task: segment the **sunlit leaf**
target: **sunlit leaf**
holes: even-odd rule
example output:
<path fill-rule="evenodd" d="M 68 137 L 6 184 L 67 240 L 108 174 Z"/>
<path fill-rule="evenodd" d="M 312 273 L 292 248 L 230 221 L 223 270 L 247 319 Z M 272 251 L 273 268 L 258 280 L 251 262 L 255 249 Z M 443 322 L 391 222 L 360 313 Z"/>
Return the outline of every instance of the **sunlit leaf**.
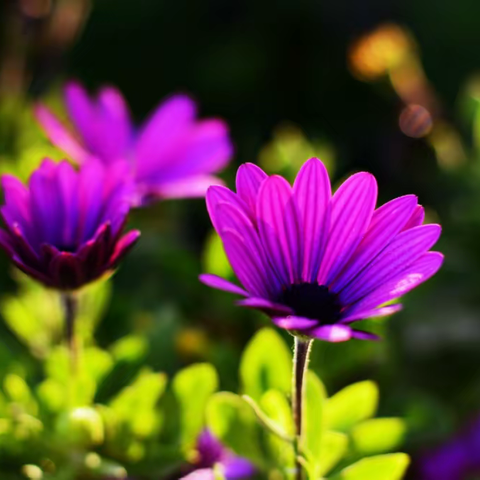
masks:
<path fill-rule="evenodd" d="M 66 441 L 75 445 L 85 447 L 101 444 L 104 438 L 104 427 L 102 417 L 95 408 L 89 407 L 78 407 L 62 414 L 57 421 L 56 429 L 60 436 Z"/>
<path fill-rule="evenodd" d="M 403 442 L 406 431 L 406 424 L 401 418 L 379 418 L 377 419 L 371 419 L 358 424 L 352 428 L 351 435 L 354 447 L 357 452 L 363 455 L 369 455 L 379 453 L 389 452 L 399 447 Z"/>
<path fill-rule="evenodd" d="M 266 416 L 280 428 L 284 436 L 289 436 L 293 441 L 294 431 L 294 427 L 290 405 L 285 395 L 277 390 L 268 390 L 262 397 L 260 401 L 260 407 Z M 293 468 L 294 462 L 294 455 L 293 444 L 284 438 L 280 438 L 278 435 L 272 433 L 267 435 L 267 446 L 275 465 L 281 466 L 285 470 Z"/>
<path fill-rule="evenodd" d="M 302 428 L 304 441 L 301 450 L 305 452 L 308 462 L 315 466 L 316 472 L 320 456 L 322 441 L 322 433 L 324 428 L 323 417 L 324 406 L 326 397 L 326 391 L 324 386 L 320 380 L 311 370 L 307 371 L 306 379 L 304 405 L 304 411 Z"/>
<path fill-rule="evenodd" d="M 291 388 L 291 371 L 292 367 L 290 351 L 279 334 L 272 329 L 268 328 L 264 328 L 255 335 L 246 348 L 242 357 L 240 368 L 240 375 L 244 393 L 248 395 L 257 401 L 259 401 L 263 393 L 271 389 L 276 389 L 285 393 L 289 393 Z"/>
<path fill-rule="evenodd" d="M 134 362 L 143 358 L 148 350 L 148 343 L 144 337 L 137 335 L 127 335 L 116 342 L 111 348 L 111 352 L 116 362 L 118 361 Z"/>
<path fill-rule="evenodd" d="M 127 426 L 133 435 L 140 437 L 147 437 L 152 435 L 158 430 L 159 426 L 160 417 L 155 414 L 155 408 L 159 399 L 165 390 L 166 382 L 166 375 L 152 372 L 147 369 L 143 369 L 139 374 L 132 384 L 124 388 L 113 400 L 110 405 L 117 418 Z"/>
<path fill-rule="evenodd" d="M 207 406 L 206 413 L 207 425 L 212 431 L 225 445 L 229 447 L 239 455 L 245 457 L 258 464 L 263 464 L 263 460 L 259 442 L 259 429 L 255 415 L 249 405 L 239 396 L 235 394 L 227 392 L 220 392 L 211 396 Z"/>
<path fill-rule="evenodd" d="M 173 390 L 181 408 L 181 439 L 182 445 L 186 448 L 193 446 L 199 433 L 202 429 L 205 421 L 204 416 L 205 407 L 210 396 L 216 391 L 218 384 L 218 378 L 214 367 L 205 363 L 193 365 L 182 370 L 177 374 L 173 380 Z"/>
<path fill-rule="evenodd" d="M 344 469 L 337 475 L 329 479 L 332 480 L 400 480 L 403 476 L 410 462 L 409 458 L 406 454 L 398 453 L 365 458 Z"/>
<path fill-rule="evenodd" d="M 226 278 L 232 275 L 232 270 L 219 235 L 213 229 L 208 237 L 204 248 L 203 257 L 204 272 L 217 275 Z"/>
<path fill-rule="evenodd" d="M 328 399 L 325 406 L 325 414 L 324 419 L 326 428 L 345 432 L 361 421 L 370 418 L 375 414 L 378 403 L 378 388 L 375 383 L 368 381 L 363 381 L 346 387 Z"/>
<path fill-rule="evenodd" d="M 320 448 L 320 454 L 318 458 L 316 473 L 318 476 L 322 476 L 328 473 L 331 469 L 335 467 L 345 454 L 348 446 L 348 438 L 346 434 L 332 431 L 327 431 L 322 433 L 322 438 Z"/>

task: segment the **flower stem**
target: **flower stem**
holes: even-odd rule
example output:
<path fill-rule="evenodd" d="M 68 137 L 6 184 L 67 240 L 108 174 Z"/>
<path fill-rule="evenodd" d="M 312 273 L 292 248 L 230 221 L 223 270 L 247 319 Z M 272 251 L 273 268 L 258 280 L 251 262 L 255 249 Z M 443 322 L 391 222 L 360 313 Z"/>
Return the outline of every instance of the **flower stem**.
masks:
<path fill-rule="evenodd" d="M 304 476 L 303 472 L 303 468 L 299 460 L 302 437 L 303 411 L 303 406 L 305 377 L 308 367 L 308 362 L 312 340 L 303 340 L 295 336 L 295 340 L 293 366 L 292 406 L 296 435 L 294 444 L 295 456 L 295 480 L 303 480 Z"/>
<path fill-rule="evenodd" d="M 78 306 L 76 295 L 70 292 L 66 292 L 62 294 L 62 302 L 64 310 L 65 320 L 65 338 L 69 350 L 71 370 L 72 377 L 75 376 L 78 366 L 78 346 L 77 344 L 75 322 L 77 316 Z"/>

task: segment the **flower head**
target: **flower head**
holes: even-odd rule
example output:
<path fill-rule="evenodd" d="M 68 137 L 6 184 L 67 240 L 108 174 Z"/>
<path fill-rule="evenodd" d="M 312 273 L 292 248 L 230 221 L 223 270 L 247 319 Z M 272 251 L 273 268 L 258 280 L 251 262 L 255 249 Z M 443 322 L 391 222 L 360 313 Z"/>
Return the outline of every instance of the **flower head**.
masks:
<path fill-rule="evenodd" d="M 77 162 L 81 164 L 93 157 L 107 165 L 111 165 L 120 160 L 129 161 L 136 186 L 136 204 L 144 204 L 156 198 L 174 198 L 203 196 L 208 186 L 220 181 L 212 175 L 222 169 L 229 161 L 232 155 L 232 148 L 226 124 L 218 119 L 197 120 L 196 103 L 185 95 L 172 96 L 161 104 L 143 126 L 136 130 L 132 124 L 127 106 L 120 92 L 112 87 L 103 87 L 95 98 L 89 97 L 84 88 L 76 83 L 69 83 L 65 89 L 65 98 L 68 115 L 76 131 L 70 132 L 43 104 L 36 107 L 36 115 L 52 142 L 67 153 Z"/>
<path fill-rule="evenodd" d="M 139 237 L 139 231 L 131 231 L 122 237 L 122 231 L 129 211 L 132 188 L 125 175 L 126 167 L 120 163 L 108 170 L 96 161 L 89 162 L 76 171 L 66 160 L 56 164 L 47 158 L 31 176 L 27 186 L 11 175 L 3 175 L 1 179 L 5 199 L 5 203 L 0 209 L 5 228 L 0 230 L 0 245 L 19 269 L 48 286 L 62 290 L 76 289 L 96 279 L 115 268 Z"/>
<path fill-rule="evenodd" d="M 237 480 L 249 478 L 254 474 L 255 470 L 254 466 L 247 460 L 234 454 L 223 446 L 219 440 L 214 436 L 210 430 L 206 429 L 201 432 L 198 438 L 196 447 L 198 454 L 198 459 L 195 465 L 195 470 L 181 480 L 215 480 L 215 468 L 219 469 L 223 475 L 228 480 Z"/>
<path fill-rule="evenodd" d="M 390 314 L 402 308 L 399 304 L 381 306 L 412 289 L 433 275 L 441 266 L 444 257 L 439 253 L 428 251 L 438 239 L 441 229 L 439 225 L 423 225 L 424 213 L 415 196 L 409 195 L 395 199 L 376 209 L 377 189 L 375 178 L 367 173 L 357 173 L 346 180 L 332 197 L 328 173 L 320 160 L 312 158 L 303 165 L 292 188 L 285 179 L 277 175 L 268 177 L 257 165 L 245 164 L 239 168 L 236 181 L 237 194 L 222 186 L 211 186 L 207 193 L 207 207 L 213 224 L 222 239 L 229 260 L 244 289 L 214 275 L 206 274 L 199 277 L 207 285 L 244 296 L 237 304 L 263 311 L 272 317 L 273 323 L 297 335 L 337 342 L 352 338 L 371 339 L 376 337 L 368 333 L 352 329 L 351 324 L 362 319 Z"/>

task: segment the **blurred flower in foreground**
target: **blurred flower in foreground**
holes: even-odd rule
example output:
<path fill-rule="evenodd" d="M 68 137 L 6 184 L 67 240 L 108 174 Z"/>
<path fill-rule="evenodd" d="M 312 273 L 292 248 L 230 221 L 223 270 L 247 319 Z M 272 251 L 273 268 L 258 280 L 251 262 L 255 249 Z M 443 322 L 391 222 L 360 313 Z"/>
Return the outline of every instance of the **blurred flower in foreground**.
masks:
<path fill-rule="evenodd" d="M 454 438 L 426 455 L 420 462 L 419 467 L 421 480 L 463 480 L 480 474 L 480 415 L 462 432 Z"/>
<path fill-rule="evenodd" d="M 195 463 L 196 470 L 183 478 L 183 480 L 214 480 L 216 469 L 220 472 L 226 480 L 246 479 L 250 477 L 254 474 L 255 470 L 254 466 L 247 460 L 237 456 L 223 446 L 217 438 L 206 428 L 198 437 L 196 448 L 198 455 L 198 459 Z"/>
<path fill-rule="evenodd" d="M 120 92 L 112 87 L 103 87 L 95 98 L 90 98 L 85 90 L 79 84 L 69 83 L 64 91 L 68 114 L 76 132 L 70 132 L 47 107 L 40 105 L 36 108 L 36 115 L 52 142 L 81 164 L 93 157 L 110 166 L 121 159 L 130 162 L 136 185 L 135 205 L 141 205 L 158 198 L 174 198 L 203 196 L 209 185 L 220 182 L 213 174 L 222 169 L 229 161 L 232 155 L 232 147 L 225 122 L 218 119 L 196 120 L 196 103 L 185 95 L 175 95 L 163 102 L 154 112 L 150 119 L 137 131 L 132 125 L 127 106 Z"/>
<path fill-rule="evenodd" d="M 375 210 L 377 187 L 374 176 L 364 172 L 353 175 L 342 184 L 332 197 L 329 176 L 322 162 L 314 157 L 303 165 L 292 188 L 285 179 L 277 175 L 269 177 L 257 166 L 248 163 L 239 168 L 236 180 L 237 194 L 222 186 L 212 186 L 207 193 L 207 206 L 213 225 L 221 237 L 229 260 L 244 289 L 218 276 L 205 274 L 199 278 L 209 286 L 248 297 L 237 304 L 257 309 L 269 314 L 276 325 L 300 336 L 312 337 L 334 342 L 343 341 L 353 338 L 372 339 L 377 337 L 369 333 L 352 329 L 350 323 L 367 318 L 394 313 L 402 307 L 398 304 L 382 306 L 412 289 L 436 273 L 443 261 L 443 254 L 428 251 L 438 239 L 441 229 L 438 224 L 423 225 L 424 211 L 413 194 L 395 199 Z"/>
<path fill-rule="evenodd" d="M 130 207 L 131 184 L 125 181 L 126 165 L 119 163 L 109 170 L 96 161 L 88 162 L 77 172 L 66 160 L 56 164 L 47 158 L 31 176 L 26 187 L 15 176 L 2 175 L 5 203 L 0 210 L 6 228 L 0 231 L 0 245 L 19 269 L 48 286 L 61 290 L 74 290 L 115 269 L 119 262 L 131 248 L 139 237 L 139 231 L 131 231 L 122 237 L 122 233 Z"/>

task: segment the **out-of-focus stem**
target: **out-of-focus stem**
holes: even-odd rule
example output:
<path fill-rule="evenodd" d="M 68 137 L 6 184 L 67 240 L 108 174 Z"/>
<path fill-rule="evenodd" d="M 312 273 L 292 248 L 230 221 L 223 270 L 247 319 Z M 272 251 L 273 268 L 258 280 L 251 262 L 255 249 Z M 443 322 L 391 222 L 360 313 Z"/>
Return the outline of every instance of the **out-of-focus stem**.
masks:
<path fill-rule="evenodd" d="M 305 340 L 295 337 L 293 368 L 292 404 L 293 418 L 295 426 L 295 440 L 294 444 L 295 456 L 295 480 L 304 480 L 304 474 L 303 468 L 299 460 L 300 450 L 302 439 L 303 405 L 305 382 L 305 377 L 308 366 L 308 362 L 312 340 Z"/>
<path fill-rule="evenodd" d="M 62 300 L 65 318 L 65 337 L 69 352 L 72 376 L 74 376 L 78 368 L 78 346 L 76 336 L 76 327 L 75 323 L 78 310 L 78 301 L 74 293 L 70 292 L 66 292 L 62 294 Z"/>

